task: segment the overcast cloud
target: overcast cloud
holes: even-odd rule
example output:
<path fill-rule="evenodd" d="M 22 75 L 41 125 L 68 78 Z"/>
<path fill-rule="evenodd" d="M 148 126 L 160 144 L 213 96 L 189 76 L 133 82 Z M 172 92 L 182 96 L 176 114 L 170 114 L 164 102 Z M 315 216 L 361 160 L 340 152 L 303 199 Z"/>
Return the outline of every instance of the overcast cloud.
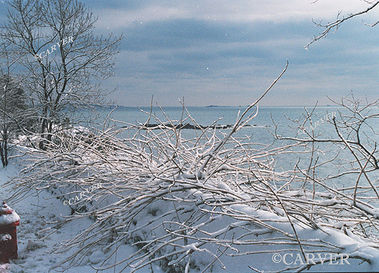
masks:
<path fill-rule="evenodd" d="M 113 98 L 115 103 L 128 106 L 141 105 L 148 105 L 152 94 L 160 105 L 178 105 L 178 98 L 185 97 L 186 105 L 245 105 L 265 89 L 284 67 L 286 60 L 290 62 L 289 69 L 283 78 L 264 101 L 264 105 L 313 105 L 318 101 L 322 104 L 328 104 L 327 95 L 336 98 L 347 94 L 352 90 L 359 97 L 378 98 L 379 48 L 379 27 L 374 28 L 368 27 L 365 23 L 372 23 L 379 19 L 378 12 L 354 20 L 344 25 L 335 33 L 311 46 L 308 51 L 303 48 L 321 30 L 312 23 L 312 19 L 327 21 L 335 19 L 339 11 L 346 14 L 367 8 L 368 4 L 361 0 L 320 0 L 316 2 L 308 0 L 264 0 L 179 0 L 175 1 L 161 0 L 85 0 L 86 5 L 100 18 L 96 27 L 99 34 L 112 32 L 124 35 L 120 53 L 116 58 L 116 76 L 103 84 L 110 89 L 117 88 Z"/>

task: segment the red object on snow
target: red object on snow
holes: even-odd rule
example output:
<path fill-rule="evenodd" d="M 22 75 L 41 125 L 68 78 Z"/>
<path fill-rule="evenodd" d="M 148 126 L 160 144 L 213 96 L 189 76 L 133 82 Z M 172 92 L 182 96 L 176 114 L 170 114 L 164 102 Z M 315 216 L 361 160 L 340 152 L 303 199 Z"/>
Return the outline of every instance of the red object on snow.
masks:
<path fill-rule="evenodd" d="M 17 244 L 17 235 L 16 228 L 19 224 L 20 218 L 16 212 L 12 209 L 4 202 L 0 210 L 0 264 L 5 263 L 9 263 L 9 259 L 18 259 L 17 249 L 18 251 Z"/>

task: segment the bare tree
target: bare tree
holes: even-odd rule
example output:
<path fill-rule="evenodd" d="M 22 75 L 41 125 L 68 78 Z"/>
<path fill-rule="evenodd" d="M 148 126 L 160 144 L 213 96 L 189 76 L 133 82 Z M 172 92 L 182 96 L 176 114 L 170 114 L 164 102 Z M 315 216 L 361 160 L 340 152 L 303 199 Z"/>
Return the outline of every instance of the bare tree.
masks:
<path fill-rule="evenodd" d="M 76 0 L 11 0 L 9 4 L 7 23 L 1 28 L 1 38 L 10 50 L 16 51 L 24 57 L 18 61 L 19 69 L 24 73 L 26 90 L 31 92 L 34 105 L 39 108 L 40 120 L 40 132 L 46 141 L 51 141 L 53 125 L 58 123 L 64 116 L 64 109 L 68 106 L 82 106 L 101 101 L 101 94 L 99 87 L 99 81 L 112 75 L 113 67 L 112 57 L 116 54 L 121 37 L 110 35 L 106 37 L 94 35 L 94 28 L 97 18 L 83 4 Z M 45 144 L 42 140 L 39 147 L 44 148 Z"/>
<path fill-rule="evenodd" d="M 16 78 L 14 67 L 15 62 L 11 60 L 9 53 L 6 49 L 5 45 L 3 45 L 0 55 L 0 119 L 1 123 L 0 128 L 1 141 L 0 146 L 0 154 L 3 167 L 8 166 L 8 152 L 9 144 L 12 139 L 17 133 L 26 131 L 30 124 L 32 118 L 30 109 L 26 102 L 26 96 L 24 91 L 21 86 L 21 81 Z M 17 59 L 17 54 L 11 54 L 13 58 Z"/>
<path fill-rule="evenodd" d="M 8 145 L 12 134 L 14 134 L 18 128 L 16 127 L 23 121 L 21 121 L 24 117 L 25 112 L 27 108 L 25 101 L 25 95 L 23 90 L 18 86 L 16 84 L 13 79 L 6 75 L 0 78 L 0 87 L 1 85 L 0 94 L 0 115 L 1 125 L 0 134 L 1 136 L 0 153 L 2 164 L 4 167 L 8 165 Z"/>

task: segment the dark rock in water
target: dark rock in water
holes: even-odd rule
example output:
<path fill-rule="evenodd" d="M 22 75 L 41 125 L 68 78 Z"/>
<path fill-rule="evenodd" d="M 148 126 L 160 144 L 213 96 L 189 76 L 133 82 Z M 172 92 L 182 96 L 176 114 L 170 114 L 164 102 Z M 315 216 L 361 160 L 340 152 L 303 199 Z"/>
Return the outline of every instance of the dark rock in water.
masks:
<path fill-rule="evenodd" d="M 209 105 L 205 107 L 210 108 L 220 107 L 221 106 L 215 105 Z"/>
<path fill-rule="evenodd" d="M 175 124 L 168 123 L 164 124 L 147 124 L 141 125 L 141 127 L 140 128 L 144 130 L 151 129 L 164 129 L 166 126 L 166 128 L 185 129 L 193 129 L 197 130 L 204 129 L 227 129 L 232 127 L 232 125 L 231 124 L 223 125 L 213 125 L 207 126 L 199 125 L 195 125 L 187 123 L 183 124 Z"/>

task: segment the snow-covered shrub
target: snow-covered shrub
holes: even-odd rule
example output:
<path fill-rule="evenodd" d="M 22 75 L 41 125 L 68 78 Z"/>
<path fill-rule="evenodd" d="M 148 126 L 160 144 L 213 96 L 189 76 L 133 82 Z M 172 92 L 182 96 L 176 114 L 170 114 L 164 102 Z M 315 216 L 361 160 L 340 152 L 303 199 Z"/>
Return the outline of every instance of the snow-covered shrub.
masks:
<path fill-rule="evenodd" d="M 276 271 L 289 269 L 301 271 L 324 263 L 324 258 L 313 253 L 327 253 L 335 255 L 348 255 L 350 264 L 364 262 L 368 268 L 376 268 L 379 255 L 377 229 L 379 221 L 377 188 L 374 184 L 377 150 L 365 155 L 363 142 L 357 144 L 343 137 L 336 120 L 343 117 L 337 115 L 334 121 L 341 140 L 329 138 L 330 142 L 351 149 L 353 155 L 360 151 L 360 155 L 352 158 L 353 173 L 345 174 L 350 180 L 352 175 L 359 176 L 357 181 L 348 186 L 329 183 L 331 176 L 319 177 L 318 169 L 338 158 L 328 158 L 323 162 L 316 160 L 315 141 L 296 138 L 287 139 L 283 145 L 261 145 L 237 132 L 258 114 L 258 100 L 243 112 L 229 131 L 222 132 L 215 128 L 204 128 L 194 134 L 187 134 L 180 128 L 163 125 L 170 121 L 162 121 L 151 113 L 148 119 L 161 124 L 159 129 L 142 128 L 139 124 L 133 128 L 92 132 L 90 140 L 76 135 L 67 139 L 68 144 L 44 151 L 36 151 L 30 156 L 31 164 L 23 170 L 23 177 L 12 181 L 18 190 L 13 198 L 21 197 L 29 189 L 58 189 L 62 196 L 79 193 L 94 185 L 101 185 L 73 205 L 74 210 L 86 204 L 86 211 L 74 213 L 67 221 L 90 216 L 94 221 L 93 225 L 64 244 L 64 248 L 81 246 L 66 262 L 79 261 L 90 252 L 101 248 L 104 254 L 103 262 L 96 265 L 100 270 L 114 266 L 112 257 L 118 256 L 118 263 L 136 271 L 152 264 L 158 264 L 167 272 L 218 272 L 223 268 L 235 272 L 245 272 L 249 270 L 272 270 Z M 300 150 L 303 157 L 308 154 L 312 164 L 304 164 L 295 160 L 292 167 L 286 170 L 276 170 L 275 165 L 279 157 L 296 156 Z M 310 262 L 286 264 L 273 262 L 270 257 L 276 253 L 289 253 L 297 253 L 302 260 Z M 124 244 L 134 244 L 137 252 L 121 257 L 116 255 Z M 197 123 L 185 109 L 184 119 Z M 129 130 L 127 138 L 119 137 L 123 130 Z M 362 174 L 368 183 L 358 183 Z M 371 118 L 361 116 L 365 122 Z"/>

